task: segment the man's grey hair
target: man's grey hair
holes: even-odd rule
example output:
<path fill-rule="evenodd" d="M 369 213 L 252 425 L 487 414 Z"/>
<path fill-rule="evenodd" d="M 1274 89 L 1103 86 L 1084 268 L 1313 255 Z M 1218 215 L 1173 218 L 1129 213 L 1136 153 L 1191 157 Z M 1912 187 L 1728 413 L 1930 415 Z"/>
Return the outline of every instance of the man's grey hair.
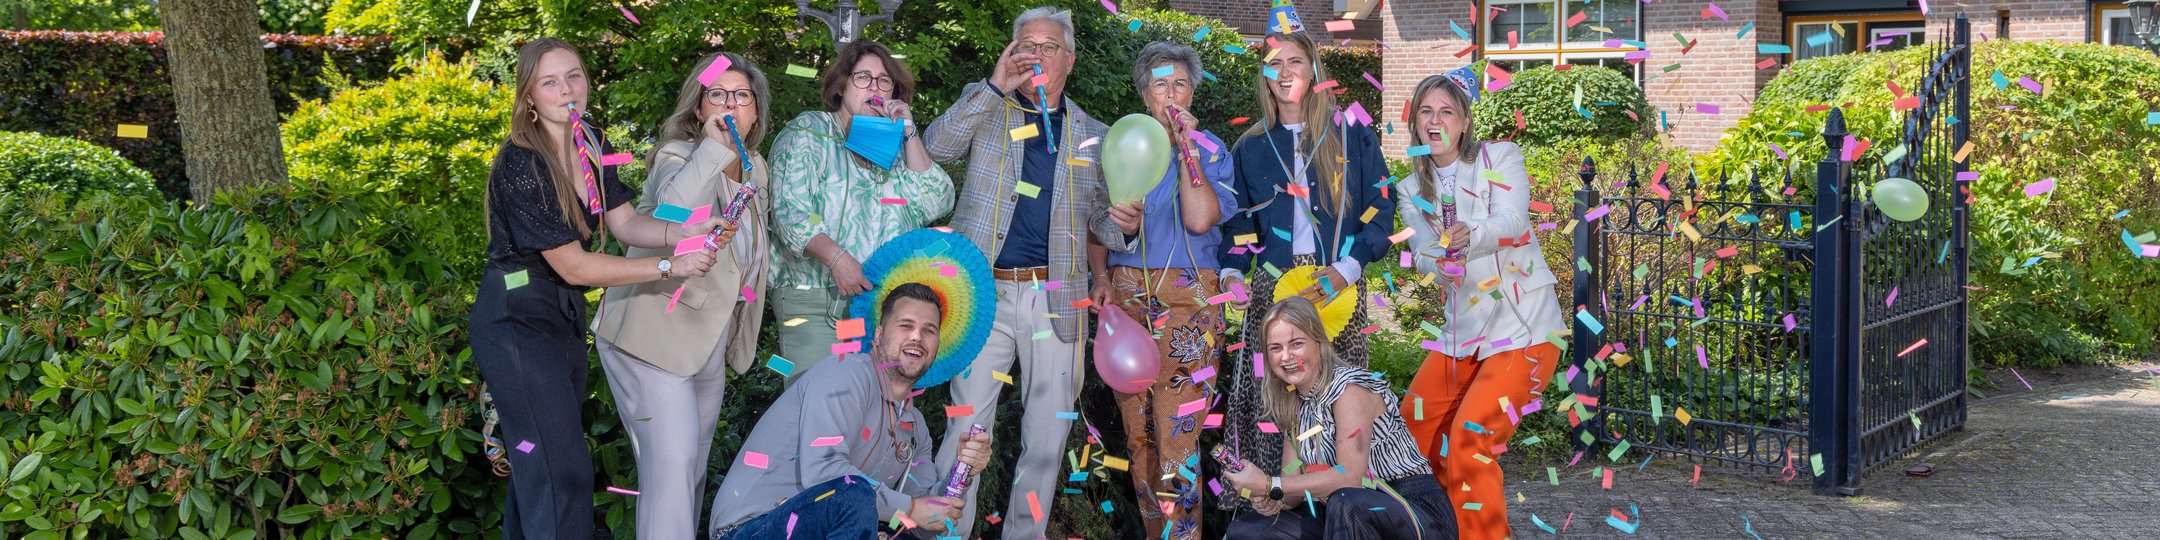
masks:
<path fill-rule="evenodd" d="M 1170 62 L 1183 66 L 1196 87 L 1202 72 L 1200 55 L 1192 48 L 1184 45 L 1166 41 L 1156 41 L 1148 44 L 1137 54 L 1133 74 L 1136 88 L 1143 97 L 1149 94 L 1154 77 L 1153 68 L 1161 63 Z"/>
<path fill-rule="evenodd" d="M 1017 40 L 1025 27 L 1030 23 L 1047 20 L 1056 23 L 1063 30 L 1063 45 L 1068 53 L 1076 52 L 1074 35 L 1075 29 L 1069 10 L 1063 10 L 1047 6 L 1030 9 L 1022 13 L 1013 22 L 1013 38 Z"/>

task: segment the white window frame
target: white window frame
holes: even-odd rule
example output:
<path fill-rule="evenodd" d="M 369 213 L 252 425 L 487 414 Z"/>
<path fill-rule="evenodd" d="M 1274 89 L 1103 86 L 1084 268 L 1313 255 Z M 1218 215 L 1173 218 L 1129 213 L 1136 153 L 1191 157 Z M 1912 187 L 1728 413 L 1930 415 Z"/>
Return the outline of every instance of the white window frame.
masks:
<path fill-rule="evenodd" d="M 1850 50 L 1822 55 L 1804 57 L 1800 54 L 1809 47 L 1806 42 L 1807 38 L 1814 36 L 1818 32 L 1811 32 L 1804 30 L 1810 27 L 1818 27 L 1820 31 L 1830 33 L 1834 39 L 1845 40 L 1851 39 L 1833 30 L 1832 27 L 1840 25 L 1852 25 L 1852 32 L 1860 32 L 1863 25 L 1860 21 L 1844 20 L 1826 20 L 1818 21 L 1797 22 L 1793 26 L 1793 35 L 1790 39 L 1793 61 L 1824 56 L 1832 56 L 1857 52 L 1857 50 Z"/>
<path fill-rule="evenodd" d="M 1562 18 L 1558 16 L 1559 5 L 1566 0 L 1486 0 L 1479 8 L 1486 11 L 1481 16 L 1491 12 L 1492 7 L 1505 7 L 1513 11 L 1515 6 L 1545 4 L 1553 11 L 1547 22 L 1549 28 L 1553 29 L 1553 36 L 1550 41 L 1533 42 L 1528 40 L 1528 36 L 1518 36 L 1518 47 L 1514 49 L 1506 48 L 1506 33 L 1492 22 L 1493 17 L 1483 17 L 1487 21 L 1482 29 L 1486 35 L 1479 42 L 1484 50 L 1493 51 L 1505 51 L 1497 54 L 1506 54 L 1522 51 L 1547 51 L 1560 49 L 1565 31 Z"/>
<path fill-rule="evenodd" d="M 2129 12 L 2126 8 L 2112 8 L 2101 10 L 2099 17 L 2099 29 L 2098 42 L 2107 45 L 2125 45 L 2119 42 L 2121 36 L 2114 36 L 2112 22 L 2116 19 L 2131 20 Z"/>
<path fill-rule="evenodd" d="M 1566 9 L 1559 10 L 1556 14 L 1558 20 L 1555 24 L 1556 32 L 1564 36 L 1569 29 L 1564 24 L 1567 17 L 1571 16 L 1570 10 L 1582 7 L 1584 3 L 1579 0 L 1571 2 L 1566 0 L 1558 0 L 1558 4 L 1567 5 Z M 1635 10 L 1634 17 L 1636 35 L 1632 37 L 1612 36 L 1605 39 L 1615 39 L 1643 41 L 1643 30 L 1644 22 L 1641 14 L 1642 8 L 1642 2 L 1629 0 L 1627 2 Z M 1568 45 L 1577 45 L 1598 48 L 1603 48 L 1604 39 L 1592 41 L 1564 41 Z M 1586 19 L 1581 25 L 1587 25 L 1591 23 Z"/>

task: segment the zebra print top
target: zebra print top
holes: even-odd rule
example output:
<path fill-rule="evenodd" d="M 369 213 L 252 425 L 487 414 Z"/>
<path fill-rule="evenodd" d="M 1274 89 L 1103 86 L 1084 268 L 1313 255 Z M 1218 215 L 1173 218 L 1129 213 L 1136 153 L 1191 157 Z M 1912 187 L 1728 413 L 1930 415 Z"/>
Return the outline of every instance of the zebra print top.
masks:
<path fill-rule="evenodd" d="M 1333 381 L 1315 397 L 1301 397 L 1297 435 L 1319 426 L 1321 431 L 1313 436 L 1296 441 L 1299 459 L 1308 464 L 1336 464 L 1336 433 L 1333 406 L 1349 385 L 1354 384 L 1369 390 L 1383 400 L 1385 407 L 1374 421 L 1368 464 L 1371 474 L 1383 480 L 1393 480 L 1416 474 L 1428 474 L 1432 472 L 1427 460 L 1420 452 L 1415 440 L 1409 433 L 1399 408 L 1399 398 L 1391 391 L 1388 383 L 1379 379 L 1366 369 L 1338 365 Z"/>

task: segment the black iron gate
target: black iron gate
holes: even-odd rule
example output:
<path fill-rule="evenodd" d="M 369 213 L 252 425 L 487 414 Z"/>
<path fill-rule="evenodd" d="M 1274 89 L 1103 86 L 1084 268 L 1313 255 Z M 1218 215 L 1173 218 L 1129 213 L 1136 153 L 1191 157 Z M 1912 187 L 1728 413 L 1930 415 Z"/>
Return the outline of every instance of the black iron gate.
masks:
<path fill-rule="evenodd" d="M 1906 151 L 1883 165 L 1856 171 L 1843 157 L 1846 135 L 1842 110 L 1831 109 L 1822 134 L 1828 147 L 1813 183 L 1795 190 L 1792 175 L 1703 178 L 1628 167 L 1625 179 L 1601 185 L 1595 164 L 1586 159 L 1575 206 L 1584 221 L 1574 231 L 1577 273 L 1572 366 L 1566 379 L 1591 414 L 1576 436 L 1615 457 L 1635 447 L 1812 478 L 1820 493 L 1855 493 L 1862 474 L 1934 436 L 1963 426 L 1965 417 L 1967 198 L 1957 179 L 1966 166 L 1953 160 L 1968 139 L 1970 25 L 1961 15 L 1936 53 L 1895 147 Z M 1930 193 L 1930 211 L 1913 222 L 1896 222 L 1881 214 L 1858 189 L 1890 177 L 1911 179 Z"/>

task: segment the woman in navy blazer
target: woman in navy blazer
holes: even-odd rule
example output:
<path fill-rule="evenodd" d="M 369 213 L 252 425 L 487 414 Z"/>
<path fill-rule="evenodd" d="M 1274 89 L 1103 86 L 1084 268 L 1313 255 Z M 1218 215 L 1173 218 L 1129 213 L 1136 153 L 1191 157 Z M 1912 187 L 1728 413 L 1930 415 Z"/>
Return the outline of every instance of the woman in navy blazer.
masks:
<path fill-rule="evenodd" d="M 1301 266 L 1318 266 L 1315 275 L 1330 280 L 1331 287 L 1314 286 L 1298 292 L 1317 304 L 1361 281 L 1362 268 L 1386 255 L 1397 206 L 1386 191 L 1387 168 L 1375 131 L 1338 113 L 1329 89 L 1313 92 L 1316 81 L 1328 81 L 1327 73 L 1317 60 L 1315 43 L 1293 26 L 1268 35 L 1267 63 L 1257 81 L 1260 117 L 1234 146 L 1234 185 L 1239 211 L 1225 223 L 1221 259 L 1224 290 L 1234 290 L 1233 282 L 1245 281 L 1249 294 L 1240 299 L 1247 315 L 1244 335 L 1249 340 L 1261 334 L 1254 313 L 1263 313 L 1271 306 L 1279 273 Z M 1260 400 L 1254 363 L 1238 362 L 1223 375 L 1229 380 L 1231 446 L 1269 471 L 1277 469 L 1282 446 L 1281 433 L 1264 433 L 1257 425 L 1265 416 Z M 1331 340 L 1346 363 L 1361 368 L 1368 365 L 1367 339 L 1360 329 L 1367 326 L 1366 301 L 1361 295 L 1348 325 Z M 1256 347 L 1247 346 L 1242 353 L 1256 363 Z M 1226 494 L 1227 504 L 1241 504 Z"/>

